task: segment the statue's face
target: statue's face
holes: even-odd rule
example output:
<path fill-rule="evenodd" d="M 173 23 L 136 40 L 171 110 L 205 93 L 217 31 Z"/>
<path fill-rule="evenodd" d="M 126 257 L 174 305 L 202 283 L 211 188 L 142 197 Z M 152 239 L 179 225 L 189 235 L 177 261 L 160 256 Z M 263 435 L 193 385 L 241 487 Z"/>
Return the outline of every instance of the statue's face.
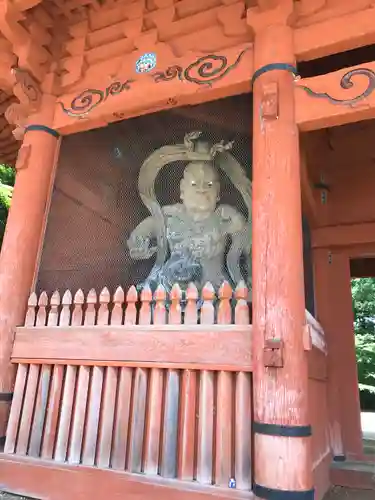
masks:
<path fill-rule="evenodd" d="M 219 196 L 220 186 L 217 174 L 215 170 L 211 164 L 206 162 L 191 162 L 185 169 L 183 178 L 181 182 L 181 199 L 187 211 L 194 214 L 201 215 L 208 215 L 214 212 Z"/>

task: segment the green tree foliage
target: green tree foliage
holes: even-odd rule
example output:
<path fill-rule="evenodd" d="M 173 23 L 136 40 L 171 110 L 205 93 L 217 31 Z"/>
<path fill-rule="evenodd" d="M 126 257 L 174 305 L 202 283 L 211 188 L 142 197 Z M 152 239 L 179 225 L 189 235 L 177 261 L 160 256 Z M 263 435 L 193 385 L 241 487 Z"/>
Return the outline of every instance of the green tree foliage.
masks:
<path fill-rule="evenodd" d="M 361 397 L 361 401 L 363 409 L 375 409 L 375 278 L 361 278 L 352 280 L 352 293 L 353 299 L 354 321 L 356 349 L 358 366 L 358 375 Z"/>
<path fill-rule="evenodd" d="M 9 209 L 12 196 L 15 179 L 15 174 L 14 169 L 10 167 L 5 165 L 0 165 L 0 247 L 2 242 L 5 230 L 5 227 Z"/>

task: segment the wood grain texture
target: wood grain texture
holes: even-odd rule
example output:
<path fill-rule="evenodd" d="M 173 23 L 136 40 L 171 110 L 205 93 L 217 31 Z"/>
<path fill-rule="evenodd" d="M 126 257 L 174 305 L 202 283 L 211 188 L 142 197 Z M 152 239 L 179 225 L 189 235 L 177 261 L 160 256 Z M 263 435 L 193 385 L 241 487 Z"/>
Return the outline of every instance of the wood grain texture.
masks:
<path fill-rule="evenodd" d="M 113 444 L 111 464 L 114 469 L 123 470 L 125 469 L 128 439 L 130 417 L 133 369 L 128 368 L 120 368 L 119 376 L 115 415 L 113 437 Z"/>
<path fill-rule="evenodd" d="M 41 368 L 35 404 L 35 408 L 31 432 L 28 454 L 35 457 L 40 456 L 43 433 L 46 416 L 50 385 L 52 366 L 50 365 L 43 365 Z"/>
<path fill-rule="evenodd" d="M 97 450 L 97 459 L 96 463 L 100 467 L 106 468 L 110 467 L 111 454 L 115 412 L 116 395 L 118 376 L 118 369 L 113 367 L 108 367 L 106 370 L 103 391 L 102 405 L 101 412 L 99 434 Z"/>
<path fill-rule="evenodd" d="M 34 459 L 23 458 L 1 455 L 0 460 L 0 482 L 7 491 L 30 495 L 35 498 L 52 498 L 56 500 L 66 500 L 66 489 L 68 484 L 71 497 L 77 500 L 86 500 L 90 498 L 97 500 L 105 500 L 109 498 L 125 498 L 129 500 L 145 500 L 152 498 L 167 500 L 228 500 L 232 499 L 247 500 L 254 500 L 252 492 L 243 492 L 226 488 L 205 487 L 192 483 L 186 483 L 154 477 L 150 478 L 144 476 L 105 470 L 82 466 L 56 465 L 47 461 L 41 462 Z"/>
<path fill-rule="evenodd" d="M 29 369 L 25 394 L 21 419 L 19 430 L 16 450 L 17 454 L 26 455 L 28 448 L 32 422 L 34 412 L 39 376 L 41 367 L 37 365 L 31 365 Z"/>
<path fill-rule="evenodd" d="M 41 456 L 45 459 L 52 459 L 57 434 L 59 413 L 61 406 L 61 400 L 63 385 L 63 380 L 65 368 L 63 365 L 55 365 L 53 369 L 50 392 L 45 425 Z"/>
<path fill-rule="evenodd" d="M 14 390 L 14 395 L 7 427 L 6 440 L 4 450 L 5 453 L 13 453 L 15 450 L 18 430 L 21 414 L 28 373 L 28 365 L 21 365 L 18 366 Z"/>
<path fill-rule="evenodd" d="M 12 360 L 28 359 L 73 361 L 74 360 L 84 360 L 93 364 L 98 360 L 118 363 L 128 360 L 135 363 L 140 362 L 185 364 L 216 365 L 236 367 L 241 370 L 251 371 L 251 325 L 193 325 L 185 329 L 182 325 L 135 326 L 104 326 L 59 328 L 17 328 Z"/>

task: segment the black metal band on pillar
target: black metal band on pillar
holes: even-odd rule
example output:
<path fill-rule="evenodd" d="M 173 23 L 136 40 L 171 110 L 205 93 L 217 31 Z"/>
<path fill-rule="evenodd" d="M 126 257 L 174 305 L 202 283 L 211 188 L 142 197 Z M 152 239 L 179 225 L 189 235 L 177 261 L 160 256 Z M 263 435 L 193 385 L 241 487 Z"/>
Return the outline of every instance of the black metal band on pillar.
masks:
<path fill-rule="evenodd" d="M 8 402 L 12 401 L 13 397 L 13 392 L 0 392 L 0 402 Z"/>
<path fill-rule="evenodd" d="M 302 426 L 282 425 L 263 423 L 257 422 L 253 422 L 253 429 L 255 433 L 259 434 L 276 436 L 287 437 L 310 437 L 312 434 L 312 429 L 311 425 Z"/>
<path fill-rule="evenodd" d="M 273 489 L 262 486 L 255 483 L 253 486 L 253 492 L 256 497 L 262 498 L 266 500 L 314 500 L 314 489 L 308 490 L 299 491 L 285 490 L 281 490 Z"/>
<path fill-rule="evenodd" d="M 255 80 L 260 77 L 263 74 L 272 71 L 279 70 L 283 70 L 292 73 L 295 79 L 298 79 L 299 77 L 297 69 L 294 65 L 286 63 L 272 63 L 265 65 L 255 71 L 252 78 L 251 83 L 253 87 Z"/>
<path fill-rule="evenodd" d="M 44 132 L 50 135 L 51 135 L 57 139 L 60 137 L 60 133 L 55 130 L 49 127 L 44 125 L 33 124 L 28 126 L 25 129 L 25 133 L 32 131 L 39 131 Z"/>

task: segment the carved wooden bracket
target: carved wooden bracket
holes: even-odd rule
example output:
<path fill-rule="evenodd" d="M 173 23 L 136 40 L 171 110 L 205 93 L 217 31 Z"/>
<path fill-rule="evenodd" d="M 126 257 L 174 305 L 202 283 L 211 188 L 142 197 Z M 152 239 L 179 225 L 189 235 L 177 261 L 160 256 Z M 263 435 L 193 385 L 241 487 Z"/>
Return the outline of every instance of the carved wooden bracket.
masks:
<path fill-rule="evenodd" d="M 20 103 L 14 103 L 9 106 L 5 112 L 5 117 L 9 123 L 16 126 L 15 130 L 13 132 L 14 137 L 18 140 L 22 140 L 24 135 L 25 129 L 29 115 L 36 112 L 40 107 L 42 95 L 39 85 L 26 70 L 17 67 L 12 69 L 13 83 L 13 93 Z"/>
<path fill-rule="evenodd" d="M 264 347 L 264 367 L 282 368 L 284 366 L 283 355 L 283 340 L 275 338 L 273 339 L 266 339 Z"/>

